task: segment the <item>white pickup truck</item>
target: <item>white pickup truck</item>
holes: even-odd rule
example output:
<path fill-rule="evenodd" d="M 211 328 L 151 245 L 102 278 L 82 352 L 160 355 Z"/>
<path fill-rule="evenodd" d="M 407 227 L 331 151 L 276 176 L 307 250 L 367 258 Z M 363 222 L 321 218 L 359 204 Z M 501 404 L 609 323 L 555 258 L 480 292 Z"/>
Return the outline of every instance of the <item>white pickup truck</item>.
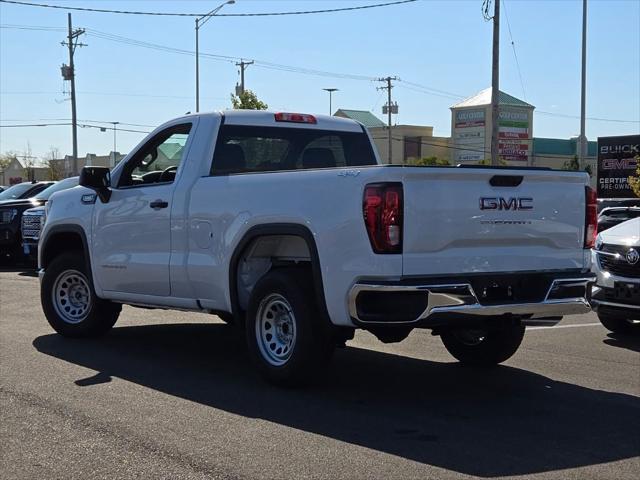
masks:
<path fill-rule="evenodd" d="M 274 383 L 293 383 L 309 380 L 322 370 L 334 347 L 352 338 L 355 328 L 367 329 L 384 342 L 403 341 L 414 327 L 432 329 L 455 358 L 465 363 L 488 365 L 506 361 L 519 348 L 526 325 L 554 325 L 563 315 L 589 312 L 591 252 L 596 234 L 596 198 L 585 173 L 526 168 L 446 167 L 412 167 L 381 164 L 366 129 L 355 121 L 327 116 L 250 111 L 192 114 L 167 122 L 154 131 L 111 172 L 107 168 L 87 167 L 82 171 L 79 187 L 55 194 L 49 202 L 39 248 L 42 305 L 48 321 L 61 335 L 79 337 L 102 335 L 114 325 L 123 305 L 208 312 L 244 328 L 249 349 L 259 369 Z"/>

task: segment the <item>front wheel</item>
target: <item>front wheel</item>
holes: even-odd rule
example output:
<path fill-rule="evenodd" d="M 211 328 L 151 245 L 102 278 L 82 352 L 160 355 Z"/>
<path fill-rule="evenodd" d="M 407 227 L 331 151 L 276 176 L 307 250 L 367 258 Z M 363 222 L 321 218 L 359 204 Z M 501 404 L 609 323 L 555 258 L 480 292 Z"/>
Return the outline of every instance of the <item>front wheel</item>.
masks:
<path fill-rule="evenodd" d="M 319 375 L 331 356 L 334 344 L 327 325 L 320 319 L 309 274 L 304 269 L 289 268 L 271 271 L 256 284 L 249 301 L 245 330 L 249 352 L 258 368 L 268 381 L 281 385 L 297 385 L 311 382 Z"/>
<path fill-rule="evenodd" d="M 83 256 L 81 252 L 68 252 L 60 255 L 53 260 L 46 269 L 42 280 L 41 291 L 41 303 L 47 320 L 57 333 L 67 337 L 94 337 L 104 334 L 115 324 L 121 310 L 121 305 L 98 298 L 95 293 Z"/>
<path fill-rule="evenodd" d="M 495 365 L 505 361 L 515 354 L 521 344 L 526 327 L 519 325 L 496 328 L 480 329 L 459 329 L 443 332 L 440 336 L 445 347 L 456 359 L 465 364 L 483 366 Z"/>

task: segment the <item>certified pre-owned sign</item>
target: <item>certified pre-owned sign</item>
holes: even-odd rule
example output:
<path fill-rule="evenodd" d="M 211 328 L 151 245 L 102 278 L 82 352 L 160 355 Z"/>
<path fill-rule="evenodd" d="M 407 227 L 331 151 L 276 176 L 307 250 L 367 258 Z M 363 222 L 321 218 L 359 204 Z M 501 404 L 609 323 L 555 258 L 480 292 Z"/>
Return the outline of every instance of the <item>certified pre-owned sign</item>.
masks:
<path fill-rule="evenodd" d="M 602 198 L 631 198 L 635 197 L 628 182 L 628 178 L 636 174 L 638 163 L 637 158 L 640 154 L 640 135 L 628 135 L 630 136 L 598 137 L 598 166 L 597 181 L 598 196 Z"/>

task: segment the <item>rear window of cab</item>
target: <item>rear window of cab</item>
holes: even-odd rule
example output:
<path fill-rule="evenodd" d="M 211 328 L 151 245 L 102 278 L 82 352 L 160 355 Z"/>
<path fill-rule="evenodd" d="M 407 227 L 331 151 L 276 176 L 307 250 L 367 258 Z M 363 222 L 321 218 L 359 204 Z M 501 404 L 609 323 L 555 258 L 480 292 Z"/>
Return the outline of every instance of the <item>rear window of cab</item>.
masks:
<path fill-rule="evenodd" d="M 234 173 L 269 172 L 291 170 L 367 166 L 376 164 L 375 156 L 368 136 L 363 132 L 350 132 L 330 131 L 302 128 L 262 127 L 230 125 L 223 125 L 220 130 L 210 171 L 211 175 L 222 175 Z"/>

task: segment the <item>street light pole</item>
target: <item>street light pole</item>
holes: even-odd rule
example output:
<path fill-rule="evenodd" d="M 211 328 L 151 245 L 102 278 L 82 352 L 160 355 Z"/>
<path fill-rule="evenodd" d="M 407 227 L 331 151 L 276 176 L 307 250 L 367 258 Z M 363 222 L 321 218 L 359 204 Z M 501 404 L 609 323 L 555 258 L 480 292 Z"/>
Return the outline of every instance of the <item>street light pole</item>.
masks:
<path fill-rule="evenodd" d="M 117 126 L 120 122 L 109 122 L 113 124 L 113 149 L 114 153 L 117 152 L 116 140 L 116 136 Z"/>
<path fill-rule="evenodd" d="M 195 34 L 196 78 L 196 86 L 195 111 L 199 113 L 199 30 L 208 20 L 214 16 L 226 5 L 230 5 L 235 3 L 235 0 L 228 0 L 212 10 L 208 13 L 196 18 L 195 21 Z"/>
<path fill-rule="evenodd" d="M 329 94 L 329 114 L 331 117 L 332 113 L 332 93 L 340 90 L 336 88 L 323 88 L 323 90 L 328 92 Z"/>
<path fill-rule="evenodd" d="M 580 122 L 579 155 L 579 160 L 578 164 L 580 169 L 584 168 L 584 164 L 587 151 L 586 147 L 587 143 L 585 128 L 586 106 L 586 50 L 587 20 L 587 0 L 583 0 L 582 34 L 582 54 L 581 77 L 581 109 Z"/>

